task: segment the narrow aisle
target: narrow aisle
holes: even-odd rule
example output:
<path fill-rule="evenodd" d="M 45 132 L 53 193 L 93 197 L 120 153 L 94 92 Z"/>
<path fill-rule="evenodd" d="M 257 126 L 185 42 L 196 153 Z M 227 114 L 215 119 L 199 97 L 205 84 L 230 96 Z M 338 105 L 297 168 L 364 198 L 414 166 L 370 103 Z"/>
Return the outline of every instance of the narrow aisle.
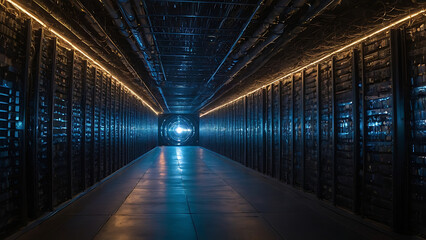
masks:
<path fill-rule="evenodd" d="M 20 239 L 152 239 L 365 239 L 387 239 L 396 238 L 391 234 L 385 234 L 354 221 L 338 215 L 323 207 L 316 201 L 307 198 L 291 189 L 226 159 L 217 154 L 199 147 L 158 147 L 149 153 L 125 170 L 39 226 L 24 235 Z"/>
<path fill-rule="evenodd" d="M 163 147 L 161 152 L 120 208 L 111 218 L 98 234 L 96 239 L 133 239 L 137 238 L 156 239 L 212 239 L 224 239 L 236 237 L 243 239 L 278 239 L 273 230 L 263 221 L 254 208 L 217 175 L 210 170 L 204 162 L 204 149 L 193 147 Z"/>

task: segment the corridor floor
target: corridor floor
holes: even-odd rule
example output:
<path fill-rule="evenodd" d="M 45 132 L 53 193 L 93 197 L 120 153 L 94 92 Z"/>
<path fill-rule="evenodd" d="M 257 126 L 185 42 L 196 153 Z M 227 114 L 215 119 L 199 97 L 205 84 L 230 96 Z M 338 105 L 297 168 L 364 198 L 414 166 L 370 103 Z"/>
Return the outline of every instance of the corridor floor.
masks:
<path fill-rule="evenodd" d="M 198 147 L 157 147 L 126 169 L 70 205 L 48 220 L 22 235 L 18 239 L 115 239 L 213 239 L 217 240 L 230 239 L 340 239 L 400 239 L 395 234 L 376 230 L 355 220 L 343 216 L 325 207 L 320 201 L 306 197 L 306 193 L 300 192 L 261 175 L 206 149 Z"/>

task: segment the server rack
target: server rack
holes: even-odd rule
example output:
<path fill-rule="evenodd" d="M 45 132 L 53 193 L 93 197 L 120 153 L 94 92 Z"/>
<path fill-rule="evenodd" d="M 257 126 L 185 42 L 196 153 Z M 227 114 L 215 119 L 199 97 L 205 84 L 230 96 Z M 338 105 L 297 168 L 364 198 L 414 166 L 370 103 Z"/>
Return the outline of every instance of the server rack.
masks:
<path fill-rule="evenodd" d="M 420 232 L 426 233 L 426 206 L 425 202 L 426 196 L 426 184 L 425 180 L 426 176 L 426 90 L 426 58 L 425 60 L 426 34 L 424 22 L 418 22 L 407 29 L 405 36 L 407 45 L 408 71 L 408 81 L 410 87 L 409 91 L 410 95 L 409 101 L 410 123 L 409 159 L 410 191 L 410 198 L 408 203 L 411 207 L 410 221 L 416 230 Z"/>
<path fill-rule="evenodd" d="M 157 116 L 144 105 L 121 84 L 80 54 L 71 50 L 67 43 L 55 38 L 48 30 L 6 7 L 0 3 L 0 173 L 0 238 L 5 237 L 28 222 L 51 210 L 141 155 L 156 146 L 157 129 Z"/>
<path fill-rule="evenodd" d="M 354 198 L 352 189 L 354 188 L 353 181 L 354 177 L 352 169 L 355 167 L 352 158 L 354 154 L 353 147 L 354 147 L 353 134 L 355 129 L 353 123 L 353 95 L 352 72 L 353 56 L 352 51 L 348 51 L 336 56 L 334 63 L 335 93 L 335 101 L 336 131 L 335 162 L 335 177 L 336 181 L 335 192 L 335 204 L 348 209 L 353 209 L 353 202 Z"/>
<path fill-rule="evenodd" d="M 272 106 L 272 117 L 271 115 L 272 121 L 272 147 L 271 149 L 273 153 L 272 160 L 272 176 L 276 178 L 281 179 L 281 172 L 280 170 L 282 165 L 281 158 L 281 136 L 280 132 L 281 126 L 280 116 L 281 102 L 280 97 L 281 99 L 281 82 L 272 85 L 272 100 L 271 98 Z"/>
<path fill-rule="evenodd" d="M 83 129 L 84 127 L 84 118 L 80 118 L 84 113 L 84 109 L 82 104 L 83 94 L 83 69 L 85 68 L 85 64 L 82 58 L 75 54 L 74 53 L 72 67 L 73 71 L 71 80 L 73 85 L 71 89 L 72 93 L 72 99 L 71 114 L 72 118 L 70 123 L 72 123 L 70 130 L 71 132 L 71 148 L 72 150 L 70 155 L 71 157 L 71 166 L 70 164 L 71 172 L 72 185 L 71 196 L 72 196 L 84 189 L 84 177 L 85 171 L 83 171 L 83 149 L 84 143 L 83 139 L 84 133 Z"/>
<path fill-rule="evenodd" d="M 31 30 L 30 26 L 21 19 L 16 19 L 13 14 L 2 11 L 0 13 L 0 36 L 0 173 L 0 205 L 3 206 L 0 211 L 0 231 L 6 228 L 22 223 L 25 219 L 25 211 L 22 207 L 26 200 L 25 187 L 21 186 L 25 179 L 21 173 L 26 167 L 22 164 L 26 154 L 25 141 L 26 134 L 24 130 L 27 123 L 25 113 L 23 106 L 27 100 L 25 96 L 26 90 L 24 87 L 28 85 L 28 80 L 25 76 L 26 71 L 24 69 L 28 62 L 28 55 L 25 51 L 29 46 L 31 39 L 27 38 L 27 32 Z M 20 83 L 26 82 L 24 86 Z"/>
<path fill-rule="evenodd" d="M 425 172 L 426 167 L 425 134 L 426 91 L 425 82 L 425 17 L 420 16 L 409 24 L 401 25 L 366 40 L 332 56 L 245 96 L 241 100 L 241 105 L 236 104 L 245 111 L 244 116 L 230 117 L 229 113 L 236 110 L 228 105 L 201 117 L 200 122 L 200 145 L 225 154 L 220 148 L 221 143 L 227 142 L 226 137 L 216 138 L 209 138 L 217 128 L 227 131 L 222 122 L 233 124 L 238 121 L 247 124 L 243 134 L 246 146 L 245 157 L 247 166 L 308 192 L 312 192 L 329 203 L 393 227 L 395 231 L 402 232 L 412 231 L 425 234 L 426 222 Z M 227 151 L 226 156 L 236 156 Z M 278 155 L 279 159 L 273 160 Z"/>
<path fill-rule="evenodd" d="M 304 117 L 304 126 L 303 124 L 305 140 L 304 141 L 304 155 L 305 187 L 306 191 L 312 192 L 316 192 L 317 176 L 318 160 L 317 153 L 318 155 L 317 146 L 317 130 L 317 123 L 316 125 L 317 117 L 316 84 L 317 69 L 314 67 L 305 70 L 304 80 L 305 84 L 304 89 L 304 108 L 305 112 Z"/>
<path fill-rule="evenodd" d="M 365 105 L 365 109 L 363 122 L 366 130 L 364 150 L 364 161 L 365 167 L 363 192 L 364 190 L 364 209 L 363 213 L 367 216 L 378 221 L 383 221 L 388 224 L 391 224 L 392 214 L 392 115 L 392 87 L 390 65 L 390 44 L 389 33 L 380 38 L 367 41 L 363 46 L 363 83 L 365 91 L 362 97 Z"/>
<path fill-rule="evenodd" d="M 294 74 L 293 79 L 293 115 L 293 119 L 292 131 L 294 131 L 293 138 L 294 136 L 293 151 L 294 149 L 292 162 L 293 166 L 292 169 L 293 177 L 293 181 L 294 185 L 298 187 L 303 188 L 304 182 L 304 167 L 303 163 L 304 151 L 305 149 L 303 144 L 304 136 L 302 136 L 303 131 L 302 130 L 303 123 L 304 107 L 303 90 L 304 92 L 304 70 L 300 73 Z"/>
<path fill-rule="evenodd" d="M 69 155 L 67 131 L 67 122 L 70 121 L 68 113 L 68 108 L 70 99 L 68 90 L 69 86 L 68 81 L 70 78 L 71 70 L 70 66 L 71 52 L 63 47 L 56 45 L 55 68 L 53 85 L 52 98 L 53 105 L 52 120 L 52 147 L 53 183 L 54 181 L 53 188 L 54 196 L 53 205 L 63 202 L 67 199 L 69 195 L 68 182 L 69 178 L 68 161 L 67 156 Z"/>
<path fill-rule="evenodd" d="M 281 96 L 280 100 L 281 110 L 280 116 L 281 130 L 281 156 L 282 166 L 281 170 L 282 180 L 290 184 L 293 184 L 293 151 L 293 132 L 293 97 L 293 75 L 291 78 L 285 79 L 281 82 Z"/>

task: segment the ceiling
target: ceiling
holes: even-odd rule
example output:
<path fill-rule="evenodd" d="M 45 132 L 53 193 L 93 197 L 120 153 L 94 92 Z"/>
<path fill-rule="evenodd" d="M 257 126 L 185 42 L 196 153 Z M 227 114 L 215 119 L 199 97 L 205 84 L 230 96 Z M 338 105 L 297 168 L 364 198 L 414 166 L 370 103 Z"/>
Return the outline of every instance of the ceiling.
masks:
<path fill-rule="evenodd" d="M 222 63 L 228 56 L 230 50 L 238 40 L 240 35 L 252 19 L 260 3 L 258 0 L 243 0 L 224 3 L 211 1 L 155 0 L 142 1 L 145 14 L 140 18 L 146 17 L 148 25 L 143 26 L 143 34 L 149 43 L 147 47 L 151 50 L 152 74 L 162 91 L 166 108 L 172 112 L 191 112 L 196 111 L 202 101 L 211 91 L 203 92 L 203 88 L 214 88 L 208 84 L 217 80 L 222 77 L 218 71 Z M 128 15 L 126 11 L 121 12 Z M 124 5 L 119 3 L 119 7 Z"/>
<path fill-rule="evenodd" d="M 282 73 L 293 67 L 291 63 L 309 60 L 314 54 L 328 51 L 338 43 L 343 43 L 358 33 L 399 16 L 407 9 L 417 8 L 422 0 L 386 0 L 380 1 L 360 0 L 156 0 L 39 0 L 25 1 L 20 2 L 36 12 L 71 39 L 76 40 L 85 51 L 99 56 L 99 61 L 129 83 L 132 88 L 163 113 L 195 113 L 205 111 L 259 85 L 259 81 L 266 81 L 271 75 Z"/>
<path fill-rule="evenodd" d="M 292 29 L 330 5 L 334 0 L 199 0 L 102 0 L 102 2 L 92 1 L 81 2 L 85 8 L 94 15 L 98 22 L 105 22 L 105 28 L 109 34 L 117 42 L 121 42 L 120 48 L 133 50 L 128 54 L 137 56 L 137 61 L 132 61 L 133 65 L 145 67 L 146 74 L 150 79 L 149 84 L 152 91 L 156 93 L 157 99 L 166 113 L 195 113 L 210 101 L 215 91 L 235 75 L 267 46 L 275 41 L 283 31 Z"/>

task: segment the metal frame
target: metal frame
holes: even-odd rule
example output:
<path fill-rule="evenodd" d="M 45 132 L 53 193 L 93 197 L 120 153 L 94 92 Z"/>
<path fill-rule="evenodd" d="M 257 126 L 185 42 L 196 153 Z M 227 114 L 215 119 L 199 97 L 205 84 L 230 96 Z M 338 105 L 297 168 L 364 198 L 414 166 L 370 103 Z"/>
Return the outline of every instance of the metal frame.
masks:
<path fill-rule="evenodd" d="M 335 80 L 335 70 L 334 72 L 335 64 L 335 60 L 334 55 L 331 59 L 331 74 L 332 96 L 331 100 L 332 110 L 332 147 L 333 151 L 332 158 L 332 202 L 335 206 L 336 202 L 336 160 L 335 162 L 336 156 L 337 134 L 336 128 L 337 130 L 336 116 L 337 118 L 336 109 L 336 103 L 335 97 L 336 99 Z"/>
<path fill-rule="evenodd" d="M 300 117 L 301 131 L 301 160 L 300 158 L 302 171 L 301 174 L 301 188 L 306 191 L 305 174 L 305 170 L 306 172 L 305 165 L 305 115 L 305 70 L 301 70 L 301 95 L 300 99 L 301 109 Z"/>
<path fill-rule="evenodd" d="M 81 115 L 84 116 L 84 120 L 82 122 L 82 143 L 81 141 L 82 147 L 81 161 L 82 183 L 82 190 L 86 189 L 88 187 L 87 180 L 86 172 L 87 164 L 86 165 L 87 159 L 86 160 L 87 136 L 86 130 L 87 121 L 86 123 L 87 118 L 86 117 L 87 113 L 86 109 L 87 83 L 87 71 L 88 65 L 87 61 L 83 61 L 82 78 L 82 92 L 81 107 L 82 107 L 81 111 Z"/>
<path fill-rule="evenodd" d="M 73 116 L 73 108 L 74 104 L 73 103 L 74 81 L 74 66 L 75 52 L 71 50 L 71 63 L 69 67 L 70 71 L 68 82 L 68 88 L 67 97 L 68 95 L 67 104 L 67 113 L 68 117 L 67 122 L 67 152 L 68 152 L 67 156 L 68 172 L 68 195 L 67 197 L 71 199 L 73 195 L 73 188 L 74 190 L 72 173 L 73 167 L 73 155 L 72 134 L 72 130 L 74 125 Z"/>
<path fill-rule="evenodd" d="M 98 159 L 98 166 L 99 164 L 99 156 L 100 155 L 95 152 L 96 146 L 95 135 L 95 131 L 96 123 L 95 125 L 96 111 L 96 105 L 97 107 L 96 100 L 96 83 L 97 69 L 96 67 L 92 67 L 93 71 L 93 79 L 91 92 L 92 96 L 91 111 L 92 109 L 91 116 L 91 120 L 92 118 L 91 125 L 91 142 L 90 146 L 91 152 L 91 158 L 90 162 L 91 168 L 91 179 L 90 184 L 94 184 L 96 181 L 95 173 L 96 159 Z"/>
<path fill-rule="evenodd" d="M 359 186 L 359 178 L 360 146 L 360 135 L 359 112 L 359 86 L 358 86 L 360 78 L 359 77 L 359 68 L 358 63 L 359 59 L 359 55 L 358 51 L 354 49 L 352 52 L 352 123 L 354 131 L 353 138 L 353 154 L 352 152 L 353 158 L 353 191 L 352 190 L 353 198 L 353 206 L 352 211 L 358 214 L 359 208 L 360 189 Z"/>
<path fill-rule="evenodd" d="M 25 54 L 25 62 L 23 74 L 23 79 L 24 79 L 21 92 L 23 93 L 23 105 L 24 109 L 22 109 L 23 134 L 22 134 L 20 155 L 22 156 L 23 160 L 21 164 L 21 188 L 20 190 L 22 195 L 21 200 L 21 224 L 24 225 L 28 222 L 28 193 L 27 193 L 29 189 L 27 176 L 28 170 L 28 164 L 26 160 L 31 158 L 27 155 L 32 153 L 26 149 L 30 149 L 29 143 L 29 139 L 31 139 L 29 128 L 31 127 L 30 122 L 30 110 L 29 112 L 30 105 L 29 105 L 31 96 L 30 93 L 31 81 L 29 73 L 30 73 L 31 59 L 32 32 L 33 28 L 32 26 L 32 22 L 30 19 L 26 21 L 26 31 Z"/>
<path fill-rule="evenodd" d="M 39 202 L 38 188 L 37 184 L 38 180 L 38 176 L 37 172 L 38 164 L 37 154 L 39 150 L 39 145 L 38 141 L 39 129 L 38 127 L 39 123 L 39 110 L 38 112 L 40 97 L 39 98 L 40 88 L 40 73 L 42 52 L 42 47 L 43 43 L 44 33 L 43 29 L 39 29 L 36 34 L 38 38 L 36 45 L 35 62 L 35 72 L 31 88 L 29 92 L 30 94 L 29 98 L 31 102 L 29 109 L 32 121 L 31 132 L 32 133 L 31 140 L 31 150 L 28 157 L 31 159 L 29 166 L 30 174 L 30 179 L 28 179 L 28 186 L 30 186 L 31 191 L 29 195 L 29 202 L 31 205 L 29 206 L 30 212 L 30 217 L 34 217 L 40 215 Z"/>
<path fill-rule="evenodd" d="M 393 96 L 393 120 L 392 124 L 393 128 L 393 155 L 392 157 L 393 163 L 393 229 L 397 232 L 404 233 L 408 233 L 409 229 L 409 190 L 408 170 L 409 162 L 409 130 L 410 119 L 409 110 L 409 82 L 407 76 L 407 66 L 405 42 L 403 31 L 395 29 L 391 31 L 391 68 Z"/>
<path fill-rule="evenodd" d="M 53 188 L 54 178 L 53 180 L 54 173 L 53 158 L 54 154 L 53 137 L 53 130 L 54 112 L 55 100 L 56 82 L 56 78 L 57 44 L 57 39 L 52 37 L 52 47 L 51 52 L 53 59 L 52 58 L 51 72 L 49 84 L 47 89 L 48 93 L 48 118 L 49 118 L 47 126 L 47 156 L 49 176 L 48 194 L 49 196 L 48 202 L 48 206 L 47 206 L 49 210 L 53 210 L 54 204 L 54 195 Z"/>
<path fill-rule="evenodd" d="M 367 126 L 366 117 L 367 110 L 365 102 L 366 92 L 366 79 L 365 72 L 364 49 L 364 44 L 362 43 L 360 48 L 361 48 L 360 56 L 361 60 L 361 88 L 362 96 L 361 94 L 362 108 L 362 120 L 361 118 L 362 126 L 362 147 L 361 151 L 362 155 L 362 162 L 363 164 L 361 184 L 361 190 L 364 195 L 364 192 L 366 188 L 366 178 L 365 174 L 367 170 L 366 161 L 366 153 L 367 155 L 366 146 L 365 148 L 367 141 L 366 139 L 368 134 L 367 130 Z M 364 196 L 361 200 L 360 207 L 360 211 L 361 215 L 365 215 L 365 198 Z"/>
<path fill-rule="evenodd" d="M 294 172 L 295 168 L 294 164 L 295 162 L 295 123 L 294 116 L 295 100 L 294 102 L 295 96 L 295 91 L 294 82 L 295 78 L 294 74 L 292 74 L 291 79 L 291 97 L 292 101 L 290 113 L 291 119 L 292 119 L 291 124 L 291 157 L 292 161 L 291 170 L 291 183 L 294 187 L 295 183 L 295 176 Z"/>
<path fill-rule="evenodd" d="M 278 179 L 283 180 L 282 177 L 282 170 L 281 170 L 284 165 L 283 163 L 282 148 L 282 127 L 281 125 L 283 117 L 281 109 L 282 109 L 282 81 L 279 81 L 278 84 L 278 95 L 279 93 L 278 101 L 279 101 L 278 105 L 279 109 L 278 129 L 279 135 L 278 139 L 279 143 L 278 144 L 279 148 L 279 152 L 277 153 L 279 157 L 279 165 L 280 163 L 279 170 L 279 174 Z"/>
<path fill-rule="evenodd" d="M 321 198 L 321 171 L 322 167 L 321 160 L 321 111 L 321 88 L 320 83 L 321 81 L 320 76 L 321 68 L 320 64 L 317 64 L 316 68 L 317 72 L 316 79 L 316 100 L 317 104 L 316 108 L 317 114 L 316 136 L 317 146 L 316 150 L 317 152 L 317 183 L 316 194 L 318 198 Z"/>
<path fill-rule="evenodd" d="M 248 124 L 248 118 L 247 114 L 248 114 L 247 106 L 248 108 L 247 103 L 248 97 L 246 96 L 245 95 L 243 99 L 244 109 L 244 129 L 243 133 L 244 139 L 244 165 L 247 166 L 248 166 L 248 156 L 247 151 L 248 153 L 248 136 L 247 132 Z"/>

